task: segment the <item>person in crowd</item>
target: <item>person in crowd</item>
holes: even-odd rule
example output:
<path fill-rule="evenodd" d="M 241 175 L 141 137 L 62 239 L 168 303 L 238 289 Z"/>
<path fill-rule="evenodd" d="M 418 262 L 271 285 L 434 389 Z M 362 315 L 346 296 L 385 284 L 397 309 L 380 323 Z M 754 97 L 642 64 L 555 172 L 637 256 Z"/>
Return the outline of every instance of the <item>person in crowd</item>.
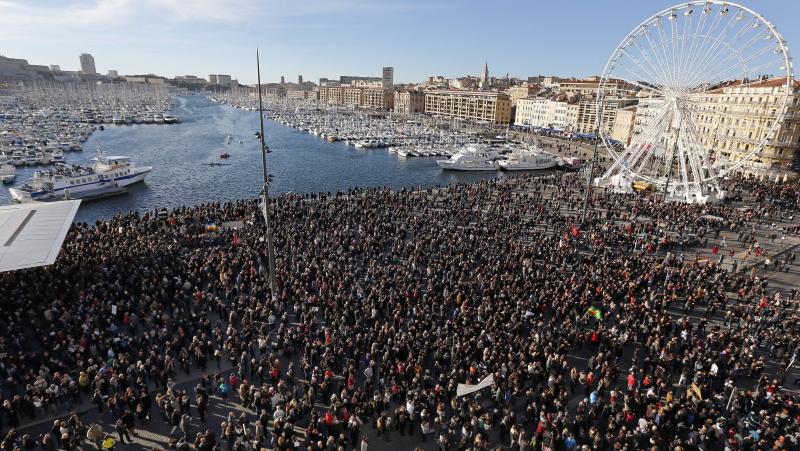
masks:
<path fill-rule="evenodd" d="M 275 285 L 271 286 L 263 218 L 257 200 L 211 203 L 157 212 L 120 214 L 98 223 L 73 225 L 54 266 L 0 274 L 4 316 L 0 320 L 2 419 L 8 450 L 29 443 L 13 431 L 34 419 L 67 412 L 83 402 L 97 419 L 87 428 L 74 413 L 56 422 L 40 441 L 43 450 L 76 449 L 86 440 L 104 450 L 112 427 L 123 446 L 137 439 L 136 429 L 167 428 L 173 449 L 349 449 L 386 448 L 411 449 L 419 443 L 443 449 L 706 449 L 717 445 L 735 449 L 800 449 L 799 396 L 783 387 L 800 347 L 797 293 L 773 288 L 771 268 L 794 269 L 794 252 L 775 255 L 766 272 L 754 263 L 786 246 L 766 239 L 774 233 L 796 241 L 800 186 L 735 179 L 727 182 L 728 202 L 702 205 L 665 202 L 656 194 L 620 194 L 598 188 L 589 196 L 587 216 L 582 220 L 584 176 L 559 173 L 541 177 L 527 175 L 428 189 L 357 188 L 337 193 L 281 195 L 270 202 L 274 227 Z M 491 375 L 493 383 L 476 393 L 458 397 L 458 384 L 477 384 Z M 736 257 L 712 258 L 711 247 L 738 252 Z M 235 230 L 221 224 L 240 220 Z"/>

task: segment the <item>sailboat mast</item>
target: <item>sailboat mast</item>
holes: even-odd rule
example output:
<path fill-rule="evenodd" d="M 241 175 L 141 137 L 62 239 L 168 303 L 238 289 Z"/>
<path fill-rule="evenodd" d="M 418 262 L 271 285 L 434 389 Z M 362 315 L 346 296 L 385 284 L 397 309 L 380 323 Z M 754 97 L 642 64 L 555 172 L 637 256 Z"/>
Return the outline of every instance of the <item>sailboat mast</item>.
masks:
<path fill-rule="evenodd" d="M 261 151 L 262 157 L 263 184 L 262 205 L 266 228 L 268 252 L 270 287 L 270 292 L 272 300 L 277 300 L 277 295 L 276 274 L 274 252 L 274 245 L 271 221 L 269 207 L 269 194 L 268 185 L 269 185 L 267 168 L 266 153 L 267 148 L 265 143 L 264 132 L 263 110 L 262 93 L 260 73 L 260 62 L 258 48 L 257 51 L 257 79 L 259 106 L 260 136 Z"/>

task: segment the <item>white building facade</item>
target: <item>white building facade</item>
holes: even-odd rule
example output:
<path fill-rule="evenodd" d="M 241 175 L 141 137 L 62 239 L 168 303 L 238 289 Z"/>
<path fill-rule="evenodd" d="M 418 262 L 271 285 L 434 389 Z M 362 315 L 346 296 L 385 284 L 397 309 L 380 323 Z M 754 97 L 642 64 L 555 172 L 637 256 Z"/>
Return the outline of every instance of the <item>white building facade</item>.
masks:
<path fill-rule="evenodd" d="M 551 128 L 564 131 L 574 131 L 577 126 L 579 107 L 577 104 L 573 104 L 563 101 L 558 101 L 545 98 L 526 98 L 517 100 L 515 125 L 547 128 Z"/>

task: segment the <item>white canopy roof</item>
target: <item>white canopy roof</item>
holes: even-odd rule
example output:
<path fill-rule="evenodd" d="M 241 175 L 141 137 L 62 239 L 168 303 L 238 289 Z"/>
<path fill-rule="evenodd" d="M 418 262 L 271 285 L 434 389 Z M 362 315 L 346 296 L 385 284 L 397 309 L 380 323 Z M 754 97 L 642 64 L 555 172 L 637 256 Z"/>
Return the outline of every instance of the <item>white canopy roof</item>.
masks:
<path fill-rule="evenodd" d="M 80 204 L 80 200 L 71 200 L 55 202 L 43 203 L 39 202 L 0 206 L 0 272 L 47 265 L 54 263 L 67 233 Z"/>

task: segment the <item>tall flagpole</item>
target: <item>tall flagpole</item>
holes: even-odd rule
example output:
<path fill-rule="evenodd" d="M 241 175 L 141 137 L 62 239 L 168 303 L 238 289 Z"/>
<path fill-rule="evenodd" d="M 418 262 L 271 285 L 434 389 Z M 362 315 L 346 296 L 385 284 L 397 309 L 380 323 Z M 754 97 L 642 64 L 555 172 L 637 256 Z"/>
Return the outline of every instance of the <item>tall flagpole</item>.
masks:
<path fill-rule="evenodd" d="M 260 73 L 260 65 L 259 52 L 257 47 L 257 78 L 259 106 L 260 133 L 260 137 L 262 160 L 263 182 L 262 201 L 262 206 L 266 227 L 269 266 L 270 288 L 270 292 L 272 300 L 277 300 L 276 272 L 275 265 L 273 236 L 269 208 L 269 200 L 267 163 L 266 156 L 267 147 L 265 143 L 264 132 L 263 109 Z"/>

